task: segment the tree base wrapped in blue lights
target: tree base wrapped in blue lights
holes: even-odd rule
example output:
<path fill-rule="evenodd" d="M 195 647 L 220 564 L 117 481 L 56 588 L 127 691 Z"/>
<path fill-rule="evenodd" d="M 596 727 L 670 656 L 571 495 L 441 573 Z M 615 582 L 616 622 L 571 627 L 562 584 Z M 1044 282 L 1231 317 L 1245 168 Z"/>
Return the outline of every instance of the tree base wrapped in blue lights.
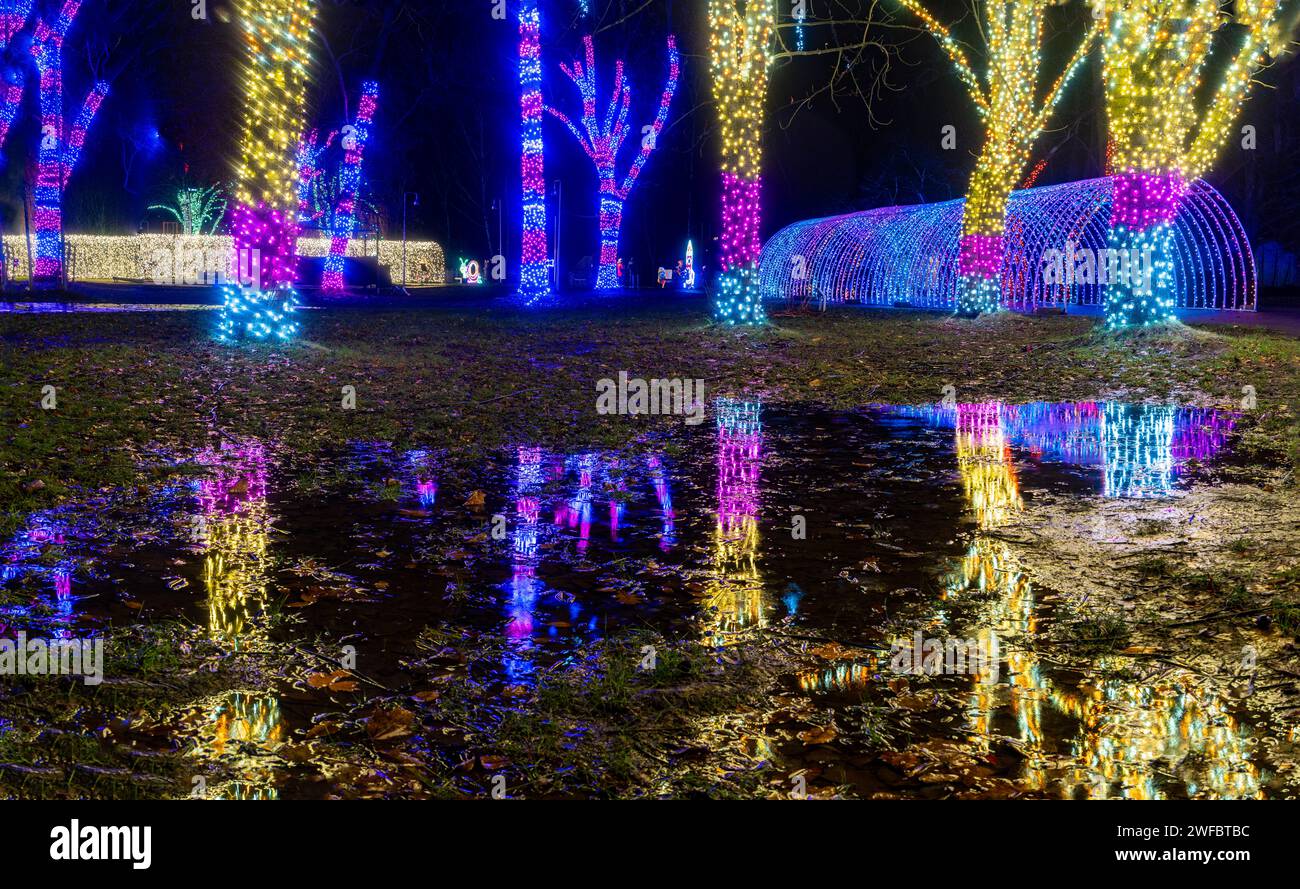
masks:
<path fill-rule="evenodd" d="M 223 287 L 223 306 L 217 330 L 217 339 L 222 342 L 233 342 L 243 339 L 266 341 L 286 341 L 298 335 L 299 327 L 294 314 L 299 303 L 298 295 L 292 286 L 282 285 L 272 290 L 262 291 L 235 284 L 228 284 Z"/>
<path fill-rule="evenodd" d="M 714 301 L 714 317 L 717 322 L 730 325 L 741 324 L 765 324 L 766 317 L 760 293 L 757 284 L 756 270 L 751 268 L 733 268 L 722 273 L 719 278 L 719 289 Z"/>
<path fill-rule="evenodd" d="M 1105 314 L 1107 328 L 1111 330 L 1148 327 L 1176 320 L 1174 309 L 1177 303 L 1173 268 L 1174 226 L 1169 223 L 1159 223 L 1143 230 L 1116 224 L 1108 231 L 1108 240 L 1112 254 L 1126 259 L 1119 274 L 1109 281 L 1105 291 Z"/>
<path fill-rule="evenodd" d="M 984 314 L 997 312 L 1000 308 L 1002 288 L 999 279 L 978 275 L 965 275 L 960 278 L 955 313 L 959 317 L 974 318 Z"/>
<path fill-rule="evenodd" d="M 233 342 L 240 339 L 286 341 L 298 333 L 299 328 L 294 315 L 300 300 L 293 286 L 297 261 L 296 249 L 297 227 L 293 219 L 264 204 L 252 206 L 242 203 L 236 206 L 232 219 L 232 234 L 235 250 L 232 260 L 231 279 L 222 286 L 223 306 L 216 337 L 223 342 Z"/>

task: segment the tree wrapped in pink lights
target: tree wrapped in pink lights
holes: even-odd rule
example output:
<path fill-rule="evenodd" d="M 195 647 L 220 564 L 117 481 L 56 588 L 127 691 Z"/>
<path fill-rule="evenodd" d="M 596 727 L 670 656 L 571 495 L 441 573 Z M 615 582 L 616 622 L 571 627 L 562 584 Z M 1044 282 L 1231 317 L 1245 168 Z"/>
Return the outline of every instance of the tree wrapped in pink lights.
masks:
<path fill-rule="evenodd" d="M 57 283 L 63 275 L 62 199 L 68 180 L 79 159 L 88 129 L 109 89 L 107 83 L 100 81 L 95 83 L 86 97 L 76 118 L 69 128 L 65 119 L 63 88 L 63 43 L 80 8 L 80 0 L 66 0 L 53 23 L 38 17 L 32 39 L 31 52 L 39 77 L 39 101 L 41 117 L 36 183 L 33 192 L 33 224 L 36 242 L 33 275 L 34 283 Z"/>
<path fill-rule="evenodd" d="M 613 90 L 602 115 L 598 115 L 595 54 L 592 36 L 584 37 L 585 62 L 576 59 L 571 67 L 562 63 L 561 68 L 582 94 L 581 130 L 568 115 L 550 106 L 545 109 L 565 125 L 594 164 L 599 181 L 600 258 L 596 289 L 614 289 L 620 286 L 618 275 L 618 260 L 623 208 L 632 188 L 654 149 L 665 124 L 680 74 L 680 59 L 674 35 L 669 35 L 667 42 L 669 58 L 669 71 L 655 119 L 643 137 L 640 151 L 620 183 L 617 173 L 618 155 L 630 130 L 627 122 L 631 101 L 631 87 L 626 80 L 623 60 L 616 61 Z"/>
<path fill-rule="evenodd" d="M 31 12 L 33 0 L 0 0 L 0 149 L 4 146 L 8 133 L 21 103 L 25 85 L 25 80 L 22 68 L 16 65 L 10 69 L 5 66 L 5 53 L 17 32 L 23 28 Z"/>
<path fill-rule="evenodd" d="M 1141 271 L 1111 282 L 1106 295 L 1106 319 L 1111 329 L 1160 323 L 1174 318 L 1173 222 L 1189 184 L 1207 172 L 1228 140 L 1257 73 L 1282 53 L 1295 27 L 1300 5 L 1273 0 L 1236 0 L 1229 16 L 1219 0 L 1099 0 L 1107 29 L 1103 50 L 1105 97 L 1115 175 L 1109 234 L 1110 249 Z"/>
<path fill-rule="evenodd" d="M 520 295 L 531 304 L 551 294 L 547 256 L 547 222 L 545 200 L 543 117 L 541 51 L 540 47 L 541 19 L 538 0 L 519 0 L 519 26 L 518 71 L 521 113 L 521 171 L 522 213 Z"/>

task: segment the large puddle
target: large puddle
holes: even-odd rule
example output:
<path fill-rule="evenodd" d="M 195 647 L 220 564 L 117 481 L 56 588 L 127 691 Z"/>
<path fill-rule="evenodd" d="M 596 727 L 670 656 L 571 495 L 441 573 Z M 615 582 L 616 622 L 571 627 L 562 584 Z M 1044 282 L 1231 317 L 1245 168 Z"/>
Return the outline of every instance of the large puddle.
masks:
<path fill-rule="evenodd" d="M 200 757 L 239 758 L 241 777 L 220 795 L 260 798 L 323 795 L 320 786 L 287 775 L 283 761 L 267 754 L 344 707 L 348 693 L 412 689 L 408 666 L 429 654 L 427 628 L 462 629 L 498 640 L 493 657 L 450 676 L 521 696 L 544 673 L 609 634 L 638 627 L 726 650 L 767 633 L 798 641 L 814 653 L 811 666 L 786 674 L 769 689 L 778 725 L 755 743 L 752 712 L 700 729 L 709 743 L 735 744 L 738 756 L 863 796 L 1032 795 L 1080 797 L 1255 797 L 1279 795 L 1267 752 L 1283 737 L 1253 717 L 1221 682 L 1161 661 L 1113 651 L 1090 658 L 1041 654 L 1031 641 L 1050 630 L 1075 591 L 1044 588 L 997 530 L 1040 498 L 1176 498 L 1193 472 L 1219 456 L 1236 422 L 1231 412 L 1119 403 L 956 404 L 837 413 L 720 398 L 706 424 L 681 430 L 635 458 L 558 452 L 534 441 L 464 472 L 443 467 L 437 454 L 360 442 L 309 463 L 278 442 L 224 442 L 157 459 L 186 464 L 194 476 L 122 499 L 84 502 L 35 516 L 3 549 L 4 632 L 72 637 L 165 616 L 193 621 L 231 651 L 293 646 L 308 638 L 336 639 L 338 651 L 302 650 L 326 679 L 251 688 L 195 702 L 165 728 L 169 739 Z M 333 674 L 330 661 L 354 654 L 355 671 Z"/>

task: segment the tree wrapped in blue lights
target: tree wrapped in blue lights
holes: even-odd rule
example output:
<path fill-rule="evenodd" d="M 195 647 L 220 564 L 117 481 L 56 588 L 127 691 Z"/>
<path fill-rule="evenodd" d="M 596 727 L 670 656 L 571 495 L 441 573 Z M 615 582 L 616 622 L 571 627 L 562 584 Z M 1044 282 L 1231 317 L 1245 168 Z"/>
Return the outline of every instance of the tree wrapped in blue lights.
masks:
<path fill-rule="evenodd" d="M 23 28 L 32 9 L 33 0 L 0 0 L 0 149 L 4 146 L 9 131 L 21 103 L 25 85 L 25 80 L 22 68 L 16 64 L 11 66 L 6 64 L 5 53 L 17 32 Z"/>
<path fill-rule="evenodd" d="M 596 71 L 593 38 L 589 36 L 584 37 L 585 61 L 575 60 L 572 67 L 562 64 L 561 69 L 578 88 L 582 99 L 581 129 L 564 113 L 550 106 L 545 109 L 565 125 L 594 164 L 599 181 L 600 258 L 596 289 L 613 289 L 619 287 L 618 262 L 623 207 L 638 177 L 654 148 L 665 124 L 680 74 L 680 60 L 674 35 L 667 38 L 669 58 L 669 71 L 655 120 L 643 138 L 640 151 L 620 184 L 617 174 L 618 155 L 630 130 L 627 122 L 631 101 L 631 87 L 626 80 L 623 60 L 616 61 L 613 89 L 602 116 L 597 114 Z"/>
<path fill-rule="evenodd" d="M 67 126 L 64 110 L 63 69 L 63 43 L 80 8 L 80 0 L 66 0 L 57 17 L 52 23 L 39 17 L 32 36 L 31 52 L 39 77 L 39 96 L 41 128 L 37 158 L 37 175 L 33 195 L 33 223 L 36 245 L 32 278 L 34 282 L 55 283 L 61 279 L 63 272 L 63 250 L 62 199 L 68 180 L 79 159 L 87 132 L 109 88 L 106 82 L 98 81 L 92 87 L 71 127 Z"/>
<path fill-rule="evenodd" d="M 519 0 L 519 32 L 518 71 L 521 111 L 521 147 L 522 215 L 520 294 L 530 304 L 551 294 L 547 257 L 547 223 L 545 201 L 542 78 L 540 42 L 541 18 L 537 0 Z"/>
<path fill-rule="evenodd" d="M 333 214 L 331 246 L 322 277 L 322 288 L 327 291 L 338 292 L 344 289 L 343 271 L 348 244 L 356 224 L 356 201 L 361 182 L 361 163 L 378 97 L 378 84 L 372 80 L 363 84 L 362 98 L 359 103 L 355 122 L 351 128 L 345 128 L 342 142 L 345 153 L 339 180 L 339 202 Z"/>

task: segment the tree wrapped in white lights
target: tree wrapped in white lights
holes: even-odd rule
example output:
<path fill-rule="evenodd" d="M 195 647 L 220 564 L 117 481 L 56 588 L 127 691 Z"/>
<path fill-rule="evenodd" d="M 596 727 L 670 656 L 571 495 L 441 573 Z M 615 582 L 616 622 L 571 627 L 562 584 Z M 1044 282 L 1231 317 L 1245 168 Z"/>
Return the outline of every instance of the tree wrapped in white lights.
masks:
<path fill-rule="evenodd" d="M 1103 51 L 1104 84 L 1114 182 L 1109 244 L 1139 272 L 1111 281 L 1106 294 L 1106 322 L 1111 329 L 1156 324 L 1173 319 L 1173 220 L 1188 185 L 1208 171 L 1226 143 L 1256 75 L 1285 49 L 1300 7 L 1275 0 L 1235 0 L 1230 15 L 1219 0 L 1098 0 L 1107 28 Z"/>
<path fill-rule="evenodd" d="M 1005 255 L 1004 239 L 1008 198 L 1025 174 L 1033 146 L 1065 88 L 1092 45 L 1094 31 L 1089 29 L 1054 82 L 1039 96 L 1038 85 L 1046 73 L 1042 54 L 1045 38 L 1047 9 L 1058 4 L 1050 0 L 983 0 L 981 26 L 986 46 L 986 62 L 982 75 L 974 70 L 960 44 L 918 0 L 897 0 L 920 18 L 951 60 L 984 124 L 984 141 L 969 183 L 964 211 L 958 264 L 960 277 L 956 313 L 971 316 L 999 309 L 1002 293 L 1001 272 Z"/>
<path fill-rule="evenodd" d="M 561 64 L 561 69 L 578 88 L 582 99 L 581 129 L 564 113 L 550 106 L 545 109 L 565 125 L 594 164 L 599 180 L 600 257 L 596 289 L 613 289 L 619 287 L 618 262 L 623 207 L 635 182 L 657 144 L 658 138 L 663 129 L 678 83 L 680 63 L 675 37 L 667 37 L 669 70 L 656 117 L 642 139 L 640 151 L 620 183 L 617 176 L 618 155 L 630 130 L 627 122 L 631 101 L 631 86 L 626 82 L 623 60 L 616 61 L 612 94 L 601 116 L 597 114 L 596 73 L 593 40 L 591 36 L 584 37 L 585 61 L 575 60 L 572 66 Z"/>
<path fill-rule="evenodd" d="M 777 17 L 776 0 L 707 0 L 712 91 L 717 106 L 721 145 L 722 199 L 722 229 L 719 258 L 721 271 L 720 290 L 715 300 L 715 318 L 725 323 L 759 323 L 765 319 L 754 270 L 762 247 L 760 237 L 762 153 L 762 125 Z"/>

